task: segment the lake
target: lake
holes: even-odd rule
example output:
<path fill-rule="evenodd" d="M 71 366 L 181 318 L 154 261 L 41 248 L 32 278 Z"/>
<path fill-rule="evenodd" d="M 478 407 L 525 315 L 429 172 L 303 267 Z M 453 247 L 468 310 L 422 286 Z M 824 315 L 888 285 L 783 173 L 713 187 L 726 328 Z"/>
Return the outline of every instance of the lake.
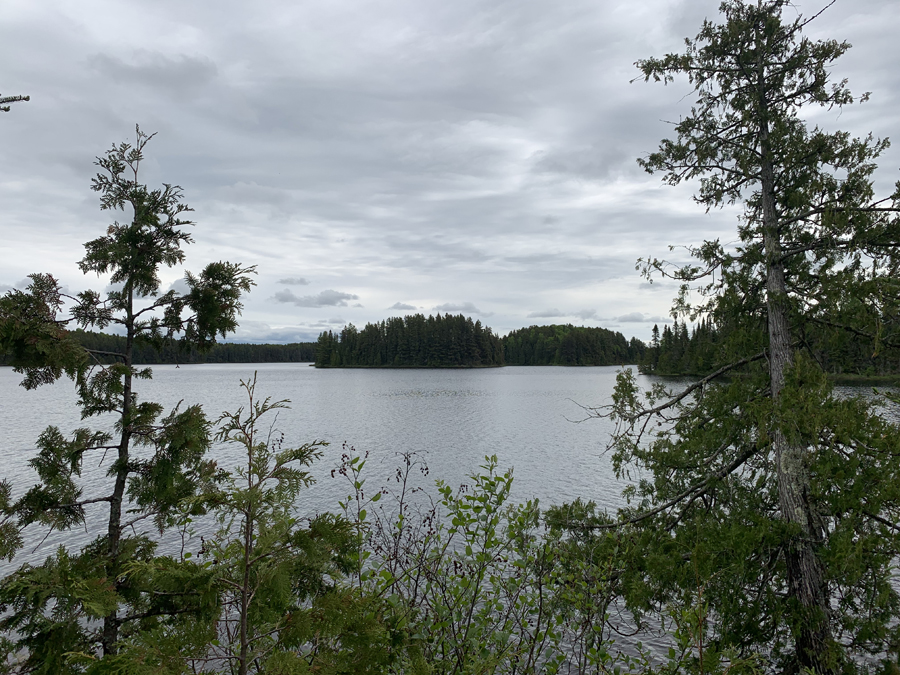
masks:
<path fill-rule="evenodd" d="M 339 464 L 344 442 L 369 455 L 365 473 L 367 491 L 390 484 L 400 463 L 399 453 L 415 452 L 429 464 L 429 476 L 417 476 L 419 484 L 432 487 L 438 477 L 453 486 L 465 483 L 487 454 L 497 454 L 500 468 L 514 467 L 513 501 L 538 498 L 544 507 L 582 497 L 613 510 L 622 503 L 621 492 L 625 484 L 615 479 L 605 447 L 613 426 L 605 419 L 588 419 L 583 407 L 608 404 L 619 367 L 513 367 L 463 370 L 315 369 L 306 364 L 208 364 L 183 366 L 154 365 L 154 380 L 136 382 L 139 400 L 157 400 L 169 409 L 183 399 L 184 404 L 201 403 L 212 420 L 225 410 L 233 411 L 247 402 L 239 381 L 258 374 L 257 393 L 275 399 L 291 399 L 290 409 L 280 411 L 275 427 L 285 434 L 285 444 L 300 444 L 318 439 L 331 443 L 313 471 L 317 479 L 298 505 L 303 514 L 339 509 L 338 501 L 348 495 L 349 484 L 330 475 Z M 58 425 L 66 435 L 82 424 L 72 383 L 66 379 L 30 392 L 18 386 L 21 377 L 7 367 L 0 367 L 0 418 L 4 432 L 0 444 L 0 476 L 11 480 L 18 496 L 35 481 L 28 464 L 37 437 L 47 425 Z M 80 530 L 53 534 L 44 541 L 31 538 L 14 563 L 41 562 L 62 542 L 78 547 L 106 530 L 106 509 L 99 507 Z M 84 465 L 85 498 L 97 496 L 109 488 L 95 458 Z M 241 461 L 239 448 L 217 446 L 211 453 L 223 468 L 231 468 Z M 643 634 L 644 644 L 663 654 L 669 645 L 664 635 Z M 871 393 L 871 388 L 840 387 L 844 395 Z M 14 566 L 0 561 L 0 576 L 10 572 Z M 652 378 L 638 375 L 639 384 L 648 388 Z M 211 532 L 209 525 L 199 524 L 198 534 Z M 89 426 L 103 428 L 103 421 L 87 420 Z M 162 543 L 164 550 L 176 544 L 174 537 Z M 625 638 L 620 643 L 627 650 L 633 639 Z M 887 413 L 896 419 L 897 407 Z"/>
<path fill-rule="evenodd" d="M 365 473 L 369 490 L 390 483 L 400 462 L 399 453 L 417 452 L 430 468 L 426 486 L 441 478 L 454 487 L 465 482 L 489 454 L 497 454 L 500 468 L 514 467 L 514 501 L 536 498 L 545 506 L 584 498 L 612 510 L 621 504 L 622 482 L 615 480 L 605 448 L 613 427 L 608 420 L 588 419 L 583 407 L 608 404 L 619 367 L 513 367 L 477 369 L 316 369 L 305 363 L 154 365 L 154 380 L 135 382 L 139 400 L 159 401 L 168 409 L 180 402 L 202 404 L 210 419 L 247 403 L 240 381 L 258 374 L 258 395 L 291 400 L 290 409 L 279 412 L 276 427 L 285 434 L 285 443 L 295 445 L 318 439 L 331 443 L 313 470 L 317 480 L 301 501 L 302 511 L 339 510 L 338 501 L 347 496 L 347 482 L 331 478 L 331 470 L 339 466 L 343 442 L 370 456 Z M 35 482 L 28 461 L 33 456 L 36 437 L 49 425 L 56 425 L 66 434 L 81 425 L 104 428 L 102 419 L 80 420 L 73 383 L 65 379 L 29 392 L 17 385 L 22 378 L 7 367 L 0 367 L 0 417 L 3 433 L 0 443 L 0 476 L 10 479 L 18 495 Z M 94 485 L 100 490 L 105 471 L 86 461 L 84 471 L 85 497 L 101 496 L 90 491 Z M 227 470 L 242 460 L 238 447 L 215 447 L 213 457 Z M 49 553 L 58 541 L 52 537 L 35 552 L 38 559 Z M 871 393 L 871 388 L 839 387 L 845 395 Z M 638 375 L 639 384 L 648 387 L 652 378 Z"/>
<path fill-rule="evenodd" d="M 538 498 L 543 506 L 584 498 L 613 509 L 621 503 L 621 484 L 614 478 L 605 446 L 612 426 L 605 420 L 589 419 L 583 407 L 608 404 L 619 367 L 517 367 L 447 370 L 411 369 L 316 369 L 306 364 L 270 364 L 154 365 L 154 380 L 135 382 L 139 400 L 159 401 L 168 409 L 183 400 L 185 404 L 201 403 L 210 419 L 247 403 L 239 382 L 258 373 L 258 395 L 291 400 L 290 409 L 279 412 L 276 428 L 284 433 L 286 444 L 297 445 L 317 439 L 331 443 L 313 471 L 317 481 L 300 502 L 301 512 L 339 510 L 338 501 L 348 495 L 348 483 L 331 477 L 331 470 L 339 465 L 343 442 L 370 456 L 365 471 L 368 490 L 391 482 L 399 463 L 398 453 L 417 452 L 429 466 L 429 477 L 420 477 L 420 484 L 432 485 L 437 477 L 456 487 L 482 464 L 485 455 L 497 454 L 500 468 L 514 467 L 513 501 Z M 35 482 L 27 461 L 34 456 L 35 439 L 49 425 L 57 425 L 66 435 L 79 426 L 104 427 L 103 420 L 81 421 L 73 384 L 67 379 L 29 392 L 18 386 L 21 377 L 7 367 L 0 368 L 0 417 L 3 421 L 3 439 L 0 445 L 0 474 L 12 482 L 18 495 Z M 62 541 L 89 540 L 105 528 L 103 516 L 88 521 L 87 531 L 54 534 L 35 549 L 34 541 L 17 561 L 42 560 Z M 107 487 L 96 459 L 84 465 L 85 498 L 99 496 Z M 213 457 L 227 470 L 241 461 L 238 447 L 215 447 Z"/>

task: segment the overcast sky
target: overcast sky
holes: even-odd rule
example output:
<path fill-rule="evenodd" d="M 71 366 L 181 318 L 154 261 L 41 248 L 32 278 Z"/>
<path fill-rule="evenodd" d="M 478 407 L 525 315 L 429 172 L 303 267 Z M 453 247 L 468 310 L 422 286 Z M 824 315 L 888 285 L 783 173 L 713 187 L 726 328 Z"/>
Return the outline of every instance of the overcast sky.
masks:
<path fill-rule="evenodd" d="M 735 237 L 735 212 L 706 213 L 691 201 L 692 186 L 669 187 L 641 171 L 634 159 L 654 150 L 690 101 L 688 84 L 633 83 L 635 60 L 680 49 L 683 37 L 696 35 L 703 19 L 717 16 L 717 0 L 279 0 L 195 2 L 164 0 L 3 0 L 0 10 L 0 93 L 32 96 L 0 117 L 2 233 L 0 240 L 0 291 L 20 286 L 29 272 L 52 272 L 72 291 L 104 287 L 105 280 L 79 274 L 83 242 L 101 235 L 112 218 L 89 189 L 94 157 L 116 142 L 133 139 L 135 123 L 158 136 L 149 145 L 143 180 L 181 184 L 197 225 L 185 268 L 199 270 L 206 262 L 224 259 L 258 266 L 257 286 L 247 299 L 238 340 L 283 342 L 314 339 L 321 330 L 415 312 L 465 312 L 501 333 L 530 324 L 567 323 L 608 327 L 646 340 L 654 322 L 664 322 L 675 289 L 662 283 L 647 284 L 634 269 L 638 256 L 681 257 L 666 246 Z M 873 92 L 867 105 L 814 116 L 822 126 L 897 138 L 898 145 L 881 158 L 878 185 L 883 195 L 900 176 L 900 9 L 896 0 L 839 0 L 808 30 L 814 37 L 846 39 L 855 46 L 834 68 L 856 93 Z M 801 0 L 797 10 L 812 15 L 825 2 Z M 184 273 L 175 269 L 165 275 L 167 287 Z"/>

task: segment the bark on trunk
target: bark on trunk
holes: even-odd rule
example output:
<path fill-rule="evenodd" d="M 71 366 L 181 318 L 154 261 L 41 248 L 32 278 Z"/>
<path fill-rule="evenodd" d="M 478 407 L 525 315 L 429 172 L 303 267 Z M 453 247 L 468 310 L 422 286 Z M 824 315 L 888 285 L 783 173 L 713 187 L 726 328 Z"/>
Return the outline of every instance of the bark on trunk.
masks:
<path fill-rule="evenodd" d="M 107 540 L 107 578 L 118 590 L 119 586 L 118 578 L 121 571 L 120 561 L 122 524 L 122 510 L 129 469 L 129 452 L 131 431 L 130 416 L 132 408 L 132 378 L 130 372 L 133 359 L 134 332 L 133 295 L 131 289 L 127 287 L 128 299 L 126 314 L 126 340 L 124 364 L 128 370 L 124 376 L 122 406 L 122 429 L 117 456 L 115 485 L 110 501 Z M 117 610 L 104 617 L 101 641 L 103 655 L 116 654 L 117 648 L 119 622 Z"/>
<path fill-rule="evenodd" d="M 243 535 L 243 573 L 240 594 L 240 646 L 238 675 L 247 675 L 249 671 L 250 650 L 249 613 L 252 592 L 251 585 L 251 572 L 250 567 L 254 552 L 254 539 L 256 504 L 254 492 L 253 453 L 254 436 L 251 428 L 248 440 L 247 475 L 247 496 L 248 502 L 244 512 Z"/>
<path fill-rule="evenodd" d="M 816 525 L 809 500 L 810 484 L 805 459 L 805 447 L 788 441 L 783 429 L 779 403 L 785 383 L 785 373 L 793 364 L 793 351 L 788 317 L 787 294 L 776 203 L 774 171 L 768 156 L 768 128 L 763 116 L 761 127 L 761 145 L 763 158 L 761 172 L 764 241 L 765 249 L 770 382 L 775 413 L 771 435 L 777 472 L 779 505 L 783 519 L 798 528 L 798 534 L 792 538 L 785 553 L 788 578 L 788 594 L 799 612 L 799 617 L 792 627 L 798 665 L 824 675 L 838 672 L 836 646 L 831 631 L 829 617 L 830 606 L 822 565 L 816 550 L 822 536 Z"/>

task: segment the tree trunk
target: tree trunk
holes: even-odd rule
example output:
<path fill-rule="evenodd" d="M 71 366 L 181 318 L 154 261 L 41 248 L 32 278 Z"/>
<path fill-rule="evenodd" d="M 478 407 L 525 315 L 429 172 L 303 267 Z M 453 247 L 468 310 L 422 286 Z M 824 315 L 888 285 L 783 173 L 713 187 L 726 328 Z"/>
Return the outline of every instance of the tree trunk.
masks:
<path fill-rule="evenodd" d="M 248 502 L 244 511 L 243 534 L 243 570 L 240 593 L 240 649 L 238 661 L 238 675 L 248 675 L 250 656 L 250 636 L 249 614 L 252 591 L 251 586 L 251 567 L 254 550 L 255 521 L 256 505 L 253 465 L 253 452 L 254 436 L 252 427 L 248 435 L 247 494 Z"/>
<path fill-rule="evenodd" d="M 118 578 L 121 571 L 121 567 L 119 558 L 122 527 L 122 510 L 129 469 L 129 451 L 131 431 L 132 389 L 132 379 L 130 371 L 133 360 L 134 332 L 133 293 L 130 287 L 124 289 L 128 296 L 126 323 L 127 331 L 124 364 L 128 370 L 124 377 L 121 414 L 122 428 L 116 463 L 116 478 L 113 493 L 110 499 L 110 508 L 107 539 L 107 578 L 118 590 L 119 586 Z M 119 622 L 117 610 L 104 617 L 101 640 L 103 655 L 116 654 L 117 648 Z"/>
<path fill-rule="evenodd" d="M 787 295 L 775 196 L 774 170 L 768 158 L 768 130 L 764 117 L 761 126 L 762 155 L 761 180 L 766 271 L 767 308 L 769 341 L 769 367 L 774 416 L 771 437 L 775 458 L 781 516 L 800 531 L 791 539 L 785 552 L 789 598 L 796 603 L 800 618 L 792 627 L 798 665 L 821 675 L 837 673 L 836 645 L 832 636 L 829 619 L 829 600 L 821 562 L 815 549 L 822 536 L 816 526 L 809 501 L 810 483 L 804 457 L 805 447 L 788 442 L 782 427 L 780 400 L 785 381 L 785 373 L 793 364 L 793 351 L 787 312 Z"/>

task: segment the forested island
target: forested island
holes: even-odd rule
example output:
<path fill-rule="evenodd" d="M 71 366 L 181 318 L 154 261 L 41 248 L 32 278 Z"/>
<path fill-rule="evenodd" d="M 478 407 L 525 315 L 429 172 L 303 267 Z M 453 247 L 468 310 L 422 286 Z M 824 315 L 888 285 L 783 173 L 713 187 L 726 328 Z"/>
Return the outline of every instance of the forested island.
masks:
<path fill-rule="evenodd" d="M 331 331 L 323 332 L 316 343 L 315 366 L 320 367 L 421 367 L 433 368 L 462 367 L 494 367 L 504 365 L 503 346 L 500 338 L 480 322 L 463 315 L 438 314 L 432 317 L 416 314 L 403 317 L 393 317 L 376 324 L 369 323 L 361 330 L 350 324 L 337 333 Z"/>
<path fill-rule="evenodd" d="M 321 333 L 316 348 L 316 367 L 492 367 L 506 365 L 545 365 L 590 366 L 620 365 L 641 362 L 647 347 L 637 338 L 628 340 L 620 333 L 601 328 L 566 325 L 533 326 L 516 330 L 501 338 L 477 321 L 462 315 L 426 316 L 417 314 L 405 317 L 394 317 L 376 324 L 368 324 L 360 331 L 350 324 L 338 333 L 330 331 Z"/>
<path fill-rule="evenodd" d="M 643 360 L 647 345 L 636 338 L 627 339 L 620 333 L 597 327 L 578 327 L 568 324 L 564 325 L 533 326 L 512 331 L 503 338 L 504 356 L 506 365 L 528 365 L 600 366 L 634 364 Z"/>

